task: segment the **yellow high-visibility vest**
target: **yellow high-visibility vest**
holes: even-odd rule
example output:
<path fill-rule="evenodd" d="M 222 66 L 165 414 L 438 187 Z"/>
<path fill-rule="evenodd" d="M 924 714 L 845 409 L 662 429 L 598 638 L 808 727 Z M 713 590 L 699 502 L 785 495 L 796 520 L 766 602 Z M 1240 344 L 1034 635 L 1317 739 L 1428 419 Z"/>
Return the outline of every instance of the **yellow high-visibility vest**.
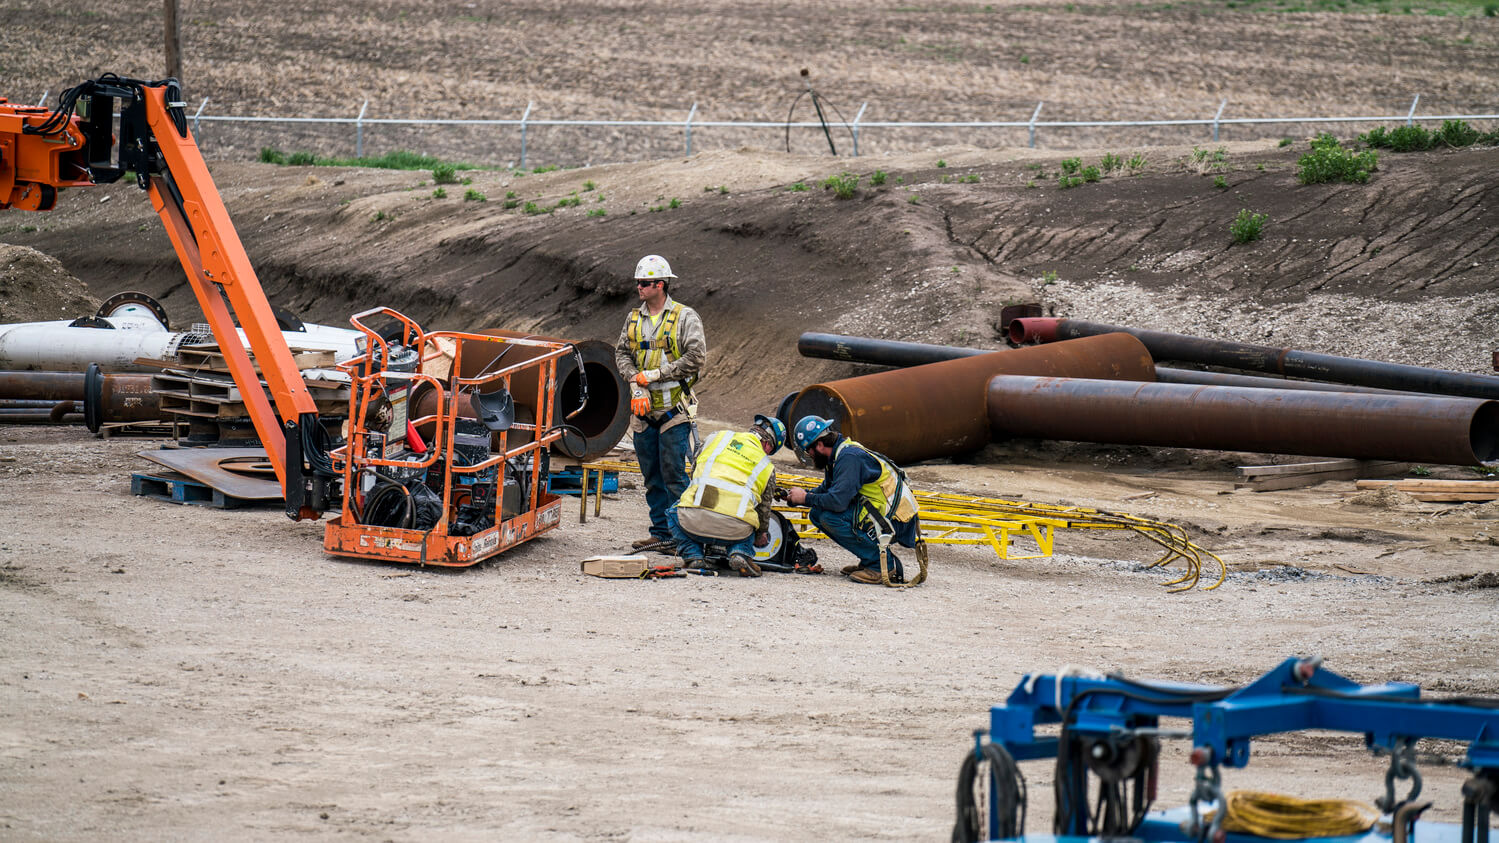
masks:
<path fill-rule="evenodd" d="M 653 335 L 645 337 L 645 325 L 639 308 L 632 309 L 627 324 L 627 339 L 630 352 L 639 371 L 659 369 L 666 363 L 680 358 L 681 352 L 678 326 L 684 306 L 675 301 L 664 311 Z M 650 393 L 653 411 L 670 409 L 676 406 L 685 392 L 691 388 L 693 378 L 681 380 L 658 381 L 645 387 Z"/>
<path fill-rule="evenodd" d="M 756 530 L 760 529 L 759 517 L 755 509 L 774 473 L 773 465 L 765 453 L 758 435 L 746 432 L 721 431 L 709 437 L 703 446 L 691 481 L 678 502 L 678 507 L 709 509 L 743 521 Z"/>
<path fill-rule="evenodd" d="M 865 500 L 868 506 L 886 520 L 904 522 L 911 520 L 917 513 L 917 502 L 908 484 L 902 483 L 898 470 L 888 459 L 850 439 L 845 438 L 834 451 L 834 461 L 848 448 L 853 447 L 873 456 L 882 469 L 880 475 L 874 480 L 864 484 L 859 488 L 859 493 Z"/>

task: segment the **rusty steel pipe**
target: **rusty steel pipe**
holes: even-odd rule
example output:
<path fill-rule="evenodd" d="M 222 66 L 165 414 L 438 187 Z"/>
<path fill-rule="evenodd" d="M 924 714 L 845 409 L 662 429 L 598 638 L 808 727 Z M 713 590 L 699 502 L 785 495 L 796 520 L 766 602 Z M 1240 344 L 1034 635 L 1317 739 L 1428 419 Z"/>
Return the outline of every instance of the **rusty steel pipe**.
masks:
<path fill-rule="evenodd" d="M 1050 345 L 992 353 L 893 370 L 810 386 L 797 395 L 789 415 L 794 420 L 810 414 L 831 418 L 840 431 L 901 464 L 982 449 L 991 439 L 984 392 L 990 379 L 999 374 L 1056 375 L 1129 380 L 1153 380 L 1153 365 L 1143 343 L 1125 333 Z"/>
<path fill-rule="evenodd" d="M 629 391 L 614 362 L 614 346 L 598 340 L 575 341 L 501 329 L 486 329 L 471 332 L 489 336 L 575 344 L 579 355 L 565 354 L 556 360 L 557 385 L 553 413 L 553 424 L 568 424 L 582 434 L 581 444 L 577 436 L 566 433 L 552 448 L 559 454 L 592 461 L 612 449 L 629 429 Z M 459 376 L 469 378 L 543 355 L 548 350 L 535 347 L 486 343 L 465 349 Z M 534 398 L 541 369 L 532 367 L 511 376 L 510 391 L 515 401 L 517 420 L 530 424 L 535 417 Z M 437 413 L 436 393 L 428 389 L 419 389 L 413 400 L 413 419 Z M 530 441 L 530 433 L 517 430 L 510 432 L 509 448 Z M 459 401 L 458 410 L 463 417 L 477 417 L 468 401 Z M 565 416 L 578 410 L 583 396 L 583 377 L 586 377 L 587 400 L 572 419 Z M 430 428 L 418 431 L 430 439 Z M 582 357 L 582 378 L 577 358 Z"/>
<path fill-rule="evenodd" d="M 11 399 L 50 400 L 48 401 L 81 400 L 84 396 L 84 372 L 0 371 L 0 397 Z"/>
<path fill-rule="evenodd" d="M 905 367 L 994 352 L 993 350 L 876 339 L 824 333 L 806 332 L 799 337 L 798 350 L 805 357 L 878 365 Z M 1394 392 L 1390 390 L 1341 384 L 1172 368 L 1156 365 L 1156 381 L 1163 382 L 1350 392 Z"/>
<path fill-rule="evenodd" d="M 1499 401 L 1455 397 L 1338 393 L 1049 377 L 998 376 L 987 387 L 987 412 L 995 435 L 1130 445 L 1160 446 L 1459 465 L 1471 465 L 1499 458 Z"/>
<path fill-rule="evenodd" d="M 1044 342 L 1119 332 L 1129 333 L 1143 341 L 1156 361 L 1170 360 L 1417 393 L 1452 395 L 1499 400 L 1499 375 L 1473 374 L 1235 342 L 1216 340 L 1067 319 L 1039 318 L 1014 319 L 1010 326 L 1010 338 L 1013 343 Z"/>
<path fill-rule="evenodd" d="M 83 421 L 81 414 L 73 413 L 56 418 L 49 411 L 33 409 L 10 410 L 0 410 L 0 425 L 14 425 L 21 424 L 44 425 L 77 424 Z"/>
<path fill-rule="evenodd" d="M 152 388 L 152 376 L 148 374 L 117 373 L 105 374 L 97 364 L 90 364 L 84 375 L 84 390 L 81 402 L 84 422 L 90 431 L 97 433 L 106 423 L 153 423 L 161 420 L 160 397 Z"/>
<path fill-rule="evenodd" d="M 805 357 L 897 367 L 907 367 L 990 353 L 994 350 L 888 340 L 815 332 L 804 332 L 798 339 L 798 352 Z"/>

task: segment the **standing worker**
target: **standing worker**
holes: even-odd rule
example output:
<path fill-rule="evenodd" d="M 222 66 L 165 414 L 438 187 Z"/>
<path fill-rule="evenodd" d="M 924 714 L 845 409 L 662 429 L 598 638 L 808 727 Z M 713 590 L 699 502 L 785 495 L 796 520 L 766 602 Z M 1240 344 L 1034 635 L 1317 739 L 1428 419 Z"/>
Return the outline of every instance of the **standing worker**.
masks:
<path fill-rule="evenodd" d="M 767 545 L 775 484 L 775 469 L 769 458 L 785 443 L 785 429 L 780 420 L 757 414 L 749 432 L 718 431 L 707 439 L 694 457 L 695 466 L 690 484 L 666 515 L 675 540 L 677 551 L 687 569 L 708 569 L 712 563 L 706 562 L 704 544 L 725 545 L 730 567 L 745 577 L 758 577 L 763 573 L 754 560 L 754 548 Z"/>
<path fill-rule="evenodd" d="M 673 553 L 673 539 L 666 512 L 688 486 L 687 464 L 697 407 L 692 388 L 706 361 L 706 339 L 699 314 L 670 297 L 669 280 L 676 278 L 665 258 L 648 254 L 637 263 L 635 277 L 641 306 L 631 312 L 616 344 L 616 367 L 631 387 L 631 399 L 633 443 L 644 480 L 650 515 L 649 537 L 633 542 L 635 549 L 651 546 L 664 553 Z"/>
<path fill-rule="evenodd" d="M 795 488 L 787 490 L 787 500 L 795 505 L 808 507 L 811 523 L 856 557 L 857 563 L 841 570 L 854 581 L 866 584 L 904 584 L 903 564 L 887 546 L 892 541 L 904 547 L 917 548 L 918 559 L 922 560 L 922 574 L 915 582 L 924 578 L 925 566 L 915 497 L 902 472 L 889 460 L 832 429 L 832 420 L 809 414 L 796 422 L 793 434 L 796 447 L 810 456 L 817 467 L 826 470 L 823 482 L 811 491 Z M 889 582 L 885 582 L 880 551 L 883 547 Z"/>

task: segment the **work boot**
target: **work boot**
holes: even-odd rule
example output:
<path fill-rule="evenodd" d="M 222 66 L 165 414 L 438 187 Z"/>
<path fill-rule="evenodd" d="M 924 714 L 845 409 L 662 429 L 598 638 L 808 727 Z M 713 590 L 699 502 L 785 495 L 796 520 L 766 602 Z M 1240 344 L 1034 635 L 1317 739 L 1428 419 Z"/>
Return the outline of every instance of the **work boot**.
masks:
<path fill-rule="evenodd" d="M 858 563 L 849 565 L 843 567 L 840 571 L 841 575 L 847 576 L 851 575 L 860 569 L 860 565 Z"/>
<path fill-rule="evenodd" d="M 649 546 L 657 544 L 665 540 L 655 536 L 650 536 L 632 542 L 631 547 L 638 550 Z"/>
<path fill-rule="evenodd" d="M 753 559 L 743 554 L 736 553 L 729 556 L 729 564 L 731 568 L 746 577 L 758 577 L 762 575 L 762 570 Z"/>
<path fill-rule="evenodd" d="M 850 575 L 850 579 L 855 582 L 865 584 L 872 584 L 879 585 L 884 583 L 879 570 L 855 566 L 855 570 Z M 892 582 L 896 581 L 892 576 Z"/>
<path fill-rule="evenodd" d="M 702 557 L 696 557 L 692 558 L 684 558 L 682 567 L 686 569 L 697 570 L 712 570 L 715 566 Z"/>

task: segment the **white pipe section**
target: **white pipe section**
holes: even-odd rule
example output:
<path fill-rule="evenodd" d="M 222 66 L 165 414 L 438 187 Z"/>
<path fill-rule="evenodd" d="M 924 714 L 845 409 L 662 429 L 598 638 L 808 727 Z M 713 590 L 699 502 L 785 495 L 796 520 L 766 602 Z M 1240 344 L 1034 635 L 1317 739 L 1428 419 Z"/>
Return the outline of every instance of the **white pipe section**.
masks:
<path fill-rule="evenodd" d="M 105 372 L 152 371 L 155 367 L 136 366 L 134 359 L 171 360 L 184 343 L 200 341 L 202 334 L 166 330 L 153 316 L 132 314 L 103 317 L 114 329 L 71 327 L 68 320 L 0 325 L 0 370 L 11 371 L 33 370 L 63 372 L 84 372 L 90 363 L 98 363 Z M 305 331 L 282 331 L 288 346 L 297 349 L 334 351 L 336 363 L 357 356 L 356 338 L 364 336 L 359 331 L 307 323 Z M 241 329 L 241 343 L 247 342 Z"/>

